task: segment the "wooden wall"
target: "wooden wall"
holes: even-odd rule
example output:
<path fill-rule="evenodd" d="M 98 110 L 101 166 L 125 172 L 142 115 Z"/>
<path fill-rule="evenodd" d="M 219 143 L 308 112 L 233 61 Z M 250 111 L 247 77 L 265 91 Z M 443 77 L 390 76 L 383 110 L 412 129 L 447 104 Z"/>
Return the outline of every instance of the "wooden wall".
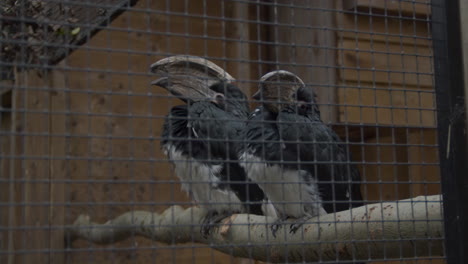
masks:
<path fill-rule="evenodd" d="M 247 21 L 257 11 L 247 4 L 205 0 L 206 6 L 194 1 L 175 1 L 140 1 L 136 7 L 141 11 L 128 11 L 95 36 L 84 46 L 74 52 L 53 71 L 18 73 L 14 98 L 14 122 L 3 119 L 6 128 L 13 126 L 14 136 L 2 138 L 2 153 L 17 155 L 2 159 L 2 175 L 13 175 L 15 181 L 3 186 L 2 198 L 12 203 L 12 207 L 2 207 L 2 225 L 17 229 L 2 234 L 2 248 L 16 254 L 1 255 L 1 263 L 212 263 L 238 263 L 244 261 L 220 253 L 202 245 L 183 245 L 175 247 L 134 237 L 122 242 L 107 246 L 93 245 L 83 241 L 74 242 L 65 254 L 64 225 L 72 223 L 79 214 L 88 214 L 98 222 L 103 222 L 129 210 L 159 211 L 173 204 L 192 205 L 186 194 L 181 191 L 179 183 L 159 146 L 163 118 L 171 107 L 181 102 L 167 97 L 167 91 L 148 85 L 156 77 L 149 74 L 149 65 L 159 59 L 174 54 L 190 54 L 209 58 L 243 81 L 257 78 L 259 66 L 247 60 L 258 61 L 258 51 L 251 43 L 238 41 L 257 35 L 257 28 L 247 23 L 226 20 L 233 17 Z M 250 94 L 250 83 L 240 81 L 241 89 Z"/>
<path fill-rule="evenodd" d="M 437 142 L 435 93 L 433 83 L 433 64 L 430 25 L 430 1 L 401 2 L 397 1 L 365 0 L 350 1 L 344 0 L 341 7 L 345 13 L 337 17 L 337 60 L 338 70 L 337 85 L 338 119 L 340 123 L 356 125 L 348 127 L 352 132 L 350 139 L 356 143 L 351 147 L 354 159 L 361 162 L 361 175 L 366 183 L 361 186 L 364 196 L 369 202 L 394 200 L 441 193 Z M 383 263 L 446 263 L 440 260 L 399 261 Z"/>
<path fill-rule="evenodd" d="M 267 6 L 268 20 L 275 23 L 267 27 L 267 41 L 270 45 L 266 46 L 268 52 L 265 60 L 269 62 L 268 67 L 263 74 L 269 71 L 281 69 L 290 71 L 296 74 L 310 87 L 317 93 L 322 119 L 326 122 L 336 122 L 336 92 L 334 88 L 336 81 L 336 46 L 336 10 L 336 1 L 309 1 L 305 0 L 295 1 L 293 6 L 289 1 L 278 0 L 276 6 Z"/>
<path fill-rule="evenodd" d="M 1 232 L 1 247 L 17 253 L 0 256 L 0 263 L 241 263 L 246 261 L 216 252 L 203 245 L 170 246 L 135 237 L 105 247 L 77 240 L 67 251 L 62 227 L 71 223 L 80 214 L 86 213 L 101 223 L 126 211 L 135 209 L 159 211 L 173 204 L 192 205 L 187 195 L 181 191 L 176 177 L 159 147 L 159 138 L 164 114 L 179 101 L 167 97 L 166 91 L 148 85 L 155 78 L 148 73 L 148 66 L 158 59 L 174 54 L 188 54 L 208 57 L 239 79 L 238 85 L 249 95 L 254 91 L 258 78 L 268 70 L 282 68 L 296 72 L 318 92 L 324 119 L 334 124 L 344 139 L 353 143 L 351 147 L 355 161 L 359 162 L 365 184 L 362 188 L 368 201 L 394 200 L 420 195 L 439 193 L 439 182 L 434 97 L 432 80 L 431 45 L 428 22 L 365 15 L 361 10 L 389 10 L 406 15 L 415 7 L 417 17 L 428 17 L 427 5 L 387 5 L 380 1 L 298 1 L 296 7 L 288 6 L 288 1 L 277 1 L 280 7 L 223 1 L 207 0 L 205 6 L 196 1 L 151 1 L 141 0 L 135 8 L 146 11 L 127 11 L 78 50 L 74 52 L 53 71 L 17 73 L 16 88 L 12 94 L 14 112 L 2 119 L 2 130 L 12 129 L 16 135 L 2 135 L 1 149 L 6 158 L 1 160 L 3 186 L 0 196 L 14 206 L 0 206 L 1 225 L 11 227 L 9 232 Z M 272 26 L 264 21 L 276 22 Z"/>
<path fill-rule="evenodd" d="M 435 93 L 432 78 L 433 73 L 431 36 L 429 25 L 430 7 L 427 3 L 419 2 L 415 4 L 397 5 L 384 5 L 384 1 L 344 1 L 344 10 L 348 12 L 338 17 L 338 87 L 337 91 L 339 117 L 340 123 L 361 124 L 362 134 L 361 138 L 365 143 L 361 148 L 361 152 L 368 150 L 371 154 L 360 154 L 362 160 L 380 163 L 397 162 L 389 165 L 396 169 L 400 166 L 405 166 L 404 175 L 391 172 L 391 168 L 385 169 L 381 168 L 382 173 L 396 174 L 396 180 L 402 179 L 402 185 L 408 184 L 412 187 L 404 187 L 407 191 L 398 195 L 399 199 L 417 195 L 439 193 L 438 186 L 431 186 L 427 192 L 414 192 L 425 188 L 416 186 L 411 180 L 422 177 L 431 185 L 441 182 L 437 171 L 433 169 L 437 164 Z M 380 194 L 369 192 L 371 199 L 380 200 Z M 399 16 L 383 17 L 384 13 L 391 14 L 399 14 Z M 425 176 L 416 176 L 415 172 L 420 173 Z M 425 148 L 423 152 L 419 148 Z"/>

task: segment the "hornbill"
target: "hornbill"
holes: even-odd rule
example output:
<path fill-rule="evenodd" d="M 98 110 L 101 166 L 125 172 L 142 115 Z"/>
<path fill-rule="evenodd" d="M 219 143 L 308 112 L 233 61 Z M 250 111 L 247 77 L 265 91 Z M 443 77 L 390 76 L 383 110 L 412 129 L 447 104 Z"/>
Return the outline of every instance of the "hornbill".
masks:
<path fill-rule="evenodd" d="M 307 218 L 323 214 L 346 210 L 353 207 L 360 206 L 362 200 L 359 183 L 360 175 L 356 166 L 349 164 L 350 156 L 345 146 L 336 133 L 321 121 L 315 93 L 306 87 L 303 81 L 291 72 L 279 70 L 268 73 L 260 79 L 258 92 L 254 94 L 253 98 L 262 101 L 262 105 L 251 114 L 246 129 L 246 142 L 245 147 L 240 154 L 241 164 L 246 170 L 249 178 L 258 183 L 277 210 L 280 221 L 289 218 Z M 290 232 L 295 232 L 300 225 L 291 225 Z M 276 229 L 279 225 L 273 225 Z"/>
<path fill-rule="evenodd" d="M 187 191 L 195 202 L 208 209 L 208 215 L 202 229 L 204 233 L 209 232 L 209 226 L 227 216 L 234 213 L 268 214 L 274 216 L 275 212 L 273 206 L 265 201 L 265 195 L 258 185 L 249 180 L 243 168 L 239 165 L 238 156 L 240 142 L 243 138 L 245 123 L 249 114 L 247 98 L 239 88 L 231 83 L 236 80 L 222 69 L 210 61 L 198 57 L 188 56 L 173 56 L 161 60 L 151 65 L 151 72 L 165 76 L 151 83 L 163 88 L 183 100 L 186 104 L 173 107 L 165 120 L 163 129 L 161 146 L 165 153 L 174 165 L 176 174 L 181 182 L 183 190 Z"/>

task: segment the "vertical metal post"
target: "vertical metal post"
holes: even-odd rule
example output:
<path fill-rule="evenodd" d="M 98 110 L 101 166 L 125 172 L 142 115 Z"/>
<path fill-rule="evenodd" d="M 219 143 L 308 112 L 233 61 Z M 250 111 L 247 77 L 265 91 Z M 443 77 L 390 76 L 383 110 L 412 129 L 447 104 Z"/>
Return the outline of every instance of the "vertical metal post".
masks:
<path fill-rule="evenodd" d="M 460 0 L 460 9 L 459 14 L 460 12 L 461 34 L 461 46 L 463 54 L 463 72 L 464 76 L 468 76 L 468 0 Z M 468 78 L 464 77 L 464 85 L 465 95 L 468 93 Z M 465 96 L 465 102 L 465 106 L 468 105 L 468 98 Z M 468 108 L 465 107 L 465 114 L 467 114 Z M 467 129 L 468 131 L 468 126 Z"/>
<path fill-rule="evenodd" d="M 445 231 L 446 245 L 447 264 L 468 263 L 468 185 L 466 123 L 463 61 L 463 57 L 460 16 L 460 1 L 446 0 L 432 0 L 432 28 L 434 48 L 435 85 L 436 89 L 439 149 L 442 180 L 442 187 L 444 203 Z"/>

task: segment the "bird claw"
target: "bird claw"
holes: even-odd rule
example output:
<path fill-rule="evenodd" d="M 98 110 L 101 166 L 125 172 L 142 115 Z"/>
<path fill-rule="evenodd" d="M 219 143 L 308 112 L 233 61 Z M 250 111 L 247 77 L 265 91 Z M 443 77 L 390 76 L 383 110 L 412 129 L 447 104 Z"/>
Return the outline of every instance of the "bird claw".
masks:
<path fill-rule="evenodd" d="M 276 235 L 278 231 L 282 226 L 287 219 L 288 218 L 279 218 L 272 223 L 270 227 L 273 237 L 276 238 Z"/>
<path fill-rule="evenodd" d="M 294 222 L 290 224 L 289 228 L 289 232 L 290 234 L 294 234 L 312 217 L 307 216 L 295 220 Z M 272 223 L 270 227 L 273 237 L 276 238 L 276 235 L 281 226 L 283 225 L 285 221 L 289 219 L 288 217 L 282 219 L 281 218 L 276 220 L 274 223 Z"/>
<path fill-rule="evenodd" d="M 307 224 L 307 220 L 308 220 L 312 217 L 305 217 L 297 219 L 295 223 L 291 224 L 290 227 L 289 233 L 291 234 L 295 234 L 306 222 Z"/>
<path fill-rule="evenodd" d="M 276 238 L 276 234 L 280 227 L 281 223 L 278 221 L 274 222 L 276 223 L 271 224 L 270 228 L 272 233 L 273 237 Z"/>
<path fill-rule="evenodd" d="M 290 227 L 289 233 L 291 234 L 295 234 L 303 224 L 304 223 L 294 223 L 296 224 L 291 224 Z"/>
<path fill-rule="evenodd" d="M 208 212 L 202 224 L 201 231 L 202 236 L 206 239 L 207 238 L 211 235 L 212 228 L 216 226 L 219 222 L 229 216 L 228 214 L 224 213 L 219 213 L 216 211 L 212 211 Z"/>

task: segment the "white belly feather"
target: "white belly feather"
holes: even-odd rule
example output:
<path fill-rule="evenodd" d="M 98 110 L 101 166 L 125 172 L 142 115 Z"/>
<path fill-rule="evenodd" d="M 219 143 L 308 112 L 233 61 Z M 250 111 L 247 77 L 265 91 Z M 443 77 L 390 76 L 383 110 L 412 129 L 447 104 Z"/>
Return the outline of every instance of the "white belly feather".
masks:
<path fill-rule="evenodd" d="M 190 157 L 185 156 L 181 152 L 176 150 L 173 146 L 166 146 L 164 148 L 164 152 L 173 163 L 175 168 L 175 172 L 182 184 L 182 189 L 189 193 L 198 204 L 210 210 L 215 210 L 219 212 L 242 212 L 244 209 L 240 200 L 234 192 L 227 190 L 223 190 L 218 187 L 220 180 L 218 175 L 222 169 L 222 165 L 206 165 Z"/>
<path fill-rule="evenodd" d="M 246 171 L 250 179 L 257 183 L 271 201 L 277 210 L 280 216 L 298 218 L 308 216 L 315 216 L 326 213 L 323 207 L 319 191 L 316 182 L 310 177 L 311 181 L 308 183 L 305 182 L 305 176 L 311 176 L 305 170 L 290 170 L 282 168 L 278 165 L 269 166 L 257 157 L 251 154 L 244 153 L 241 157 L 241 165 Z"/>

